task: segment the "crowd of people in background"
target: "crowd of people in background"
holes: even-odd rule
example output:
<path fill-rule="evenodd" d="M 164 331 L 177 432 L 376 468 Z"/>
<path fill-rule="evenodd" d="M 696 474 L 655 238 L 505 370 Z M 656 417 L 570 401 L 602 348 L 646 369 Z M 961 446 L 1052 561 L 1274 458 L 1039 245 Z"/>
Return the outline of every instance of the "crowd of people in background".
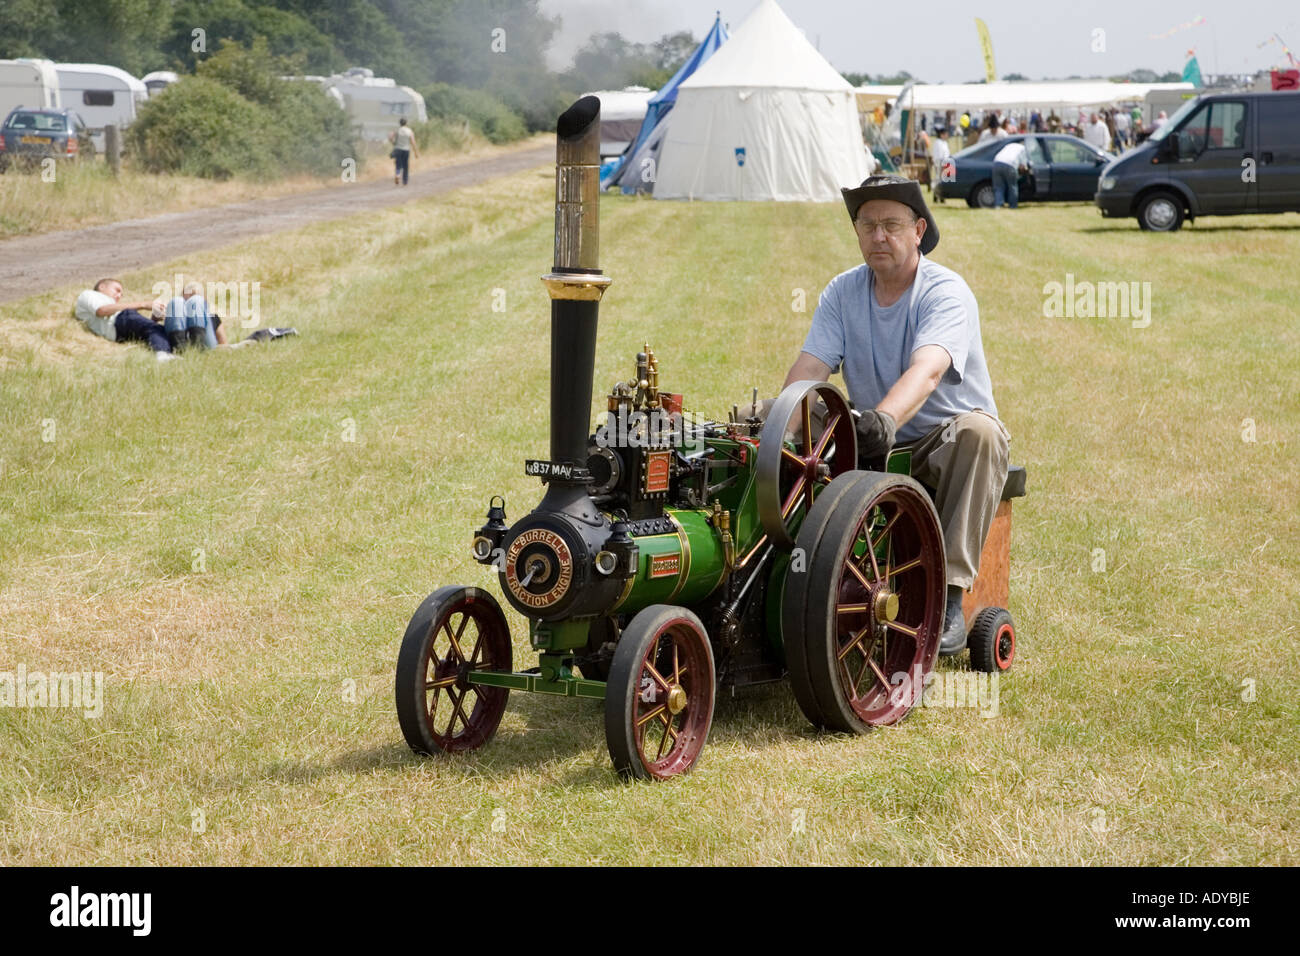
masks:
<path fill-rule="evenodd" d="M 1055 109 L 1001 112 L 997 110 L 936 113 L 920 113 L 914 122 L 915 139 L 912 157 L 924 165 L 920 181 L 934 183 L 940 179 L 952 156 L 968 147 L 1028 133 L 1072 134 L 1105 153 L 1117 154 L 1140 143 L 1167 122 L 1166 111 L 1160 111 L 1149 127 L 1143 125 L 1143 110 L 1137 105 L 1116 107 L 1065 109 L 1063 118 Z M 1005 204 L 1014 208 L 1017 204 L 1016 175 L 1029 166 L 1024 147 L 1010 148 L 1014 143 L 994 154 L 994 171 L 1004 175 L 995 177 L 995 208 Z M 869 125 L 880 131 L 891 110 L 887 107 L 877 107 Z M 896 135 L 891 153 L 897 161 L 902 158 Z"/>
<path fill-rule="evenodd" d="M 957 113 L 953 111 L 932 118 L 922 115 L 919 119 L 918 132 L 933 145 L 935 137 L 927 133 L 927 125 L 936 136 L 940 129 L 948 132 L 948 150 L 956 151 L 972 145 L 1023 133 L 1058 133 L 1076 136 L 1107 152 L 1118 153 L 1140 142 L 1160 127 L 1167 118 L 1165 111 L 1161 111 L 1150 127 L 1144 127 L 1141 106 L 1090 109 L 1086 107 L 1063 110 L 1064 118 L 1053 109 L 1044 114 L 1040 110 L 1002 112 L 994 110 Z"/>

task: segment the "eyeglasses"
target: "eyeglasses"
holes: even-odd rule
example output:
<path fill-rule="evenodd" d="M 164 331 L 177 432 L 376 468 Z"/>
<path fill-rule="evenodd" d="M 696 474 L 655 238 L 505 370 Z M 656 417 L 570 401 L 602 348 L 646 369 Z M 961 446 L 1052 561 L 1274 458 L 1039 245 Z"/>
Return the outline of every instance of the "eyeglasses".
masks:
<path fill-rule="evenodd" d="M 915 218 L 909 220 L 891 219 L 877 220 L 855 219 L 855 225 L 857 229 L 873 236 L 877 228 L 883 229 L 887 235 L 897 235 L 917 221 Z"/>

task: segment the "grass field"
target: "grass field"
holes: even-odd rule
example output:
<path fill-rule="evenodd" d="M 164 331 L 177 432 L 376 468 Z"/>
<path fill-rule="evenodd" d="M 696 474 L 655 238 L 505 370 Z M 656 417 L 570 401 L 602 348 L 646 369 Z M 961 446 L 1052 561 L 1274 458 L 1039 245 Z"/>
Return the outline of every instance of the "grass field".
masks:
<path fill-rule="evenodd" d="M 1148 235 L 1084 206 L 1025 208 L 1013 215 L 939 206 L 942 240 L 933 257 L 963 273 L 977 295 L 996 397 L 1030 490 L 1016 506 L 1011 589 L 1021 646 L 992 718 L 974 709 L 919 709 L 896 727 L 854 739 L 813 734 L 784 685 L 723 699 L 698 769 L 667 785 L 621 785 L 609 767 L 599 703 L 514 695 L 496 740 L 475 755 L 450 762 L 412 758 L 397 728 L 391 687 L 398 645 L 408 617 L 427 592 L 447 583 L 497 585 L 467 554 L 491 493 L 502 492 L 515 519 L 540 497 L 521 462 L 545 454 L 548 302 L 537 277 L 550 267 L 553 173 L 543 169 L 384 213 L 259 240 L 123 277 L 136 289 L 175 272 L 261 284 L 263 324 L 297 326 L 300 339 L 158 366 L 143 350 L 94 340 L 67 317 L 75 286 L 0 310 L 4 327 L 35 329 L 0 370 L 0 669 L 105 671 L 103 713 L 0 706 L 0 861 L 17 864 L 552 863 L 1293 864 L 1300 862 L 1300 557 L 1300 397 L 1300 221 L 1296 216 L 1207 221 L 1176 235 Z M 615 281 L 603 303 L 596 390 L 629 376 L 633 353 L 649 339 L 661 359 L 661 383 L 717 416 L 756 387 L 774 394 L 802 340 L 821 287 L 860 258 L 842 206 L 680 204 L 607 198 L 602 205 L 602 265 Z M 1151 321 L 1044 316 L 1045 284 L 1071 281 L 1151 283 Z M 512 616 L 518 667 L 533 663 L 520 619 Z"/>

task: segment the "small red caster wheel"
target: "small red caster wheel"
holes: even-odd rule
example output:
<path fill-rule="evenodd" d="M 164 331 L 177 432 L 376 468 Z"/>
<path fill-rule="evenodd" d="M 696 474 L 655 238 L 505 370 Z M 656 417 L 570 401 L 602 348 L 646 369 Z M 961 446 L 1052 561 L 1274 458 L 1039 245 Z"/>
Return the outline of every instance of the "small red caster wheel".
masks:
<path fill-rule="evenodd" d="M 1015 654 L 1016 640 L 1014 622 L 1009 612 L 1003 608 L 987 607 L 977 613 L 968 632 L 968 644 L 970 655 L 970 665 L 973 670 L 995 673 L 1005 671 L 1011 667 Z"/>

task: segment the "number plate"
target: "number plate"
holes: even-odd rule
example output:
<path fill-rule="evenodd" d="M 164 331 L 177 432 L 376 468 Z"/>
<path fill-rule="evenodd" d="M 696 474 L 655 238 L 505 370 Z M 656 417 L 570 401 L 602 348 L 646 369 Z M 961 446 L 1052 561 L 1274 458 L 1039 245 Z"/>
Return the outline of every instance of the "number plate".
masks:
<path fill-rule="evenodd" d="M 22 144 L 28 144 L 32 145 L 39 144 L 50 144 L 53 140 L 47 137 L 29 136 L 24 136 L 19 139 Z"/>
<path fill-rule="evenodd" d="M 571 480 L 575 477 L 575 468 L 571 463 L 563 462 L 554 462 L 543 460 L 526 460 L 525 467 L 525 473 L 530 476 L 540 477 L 544 480 L 554 479 Z"/>

